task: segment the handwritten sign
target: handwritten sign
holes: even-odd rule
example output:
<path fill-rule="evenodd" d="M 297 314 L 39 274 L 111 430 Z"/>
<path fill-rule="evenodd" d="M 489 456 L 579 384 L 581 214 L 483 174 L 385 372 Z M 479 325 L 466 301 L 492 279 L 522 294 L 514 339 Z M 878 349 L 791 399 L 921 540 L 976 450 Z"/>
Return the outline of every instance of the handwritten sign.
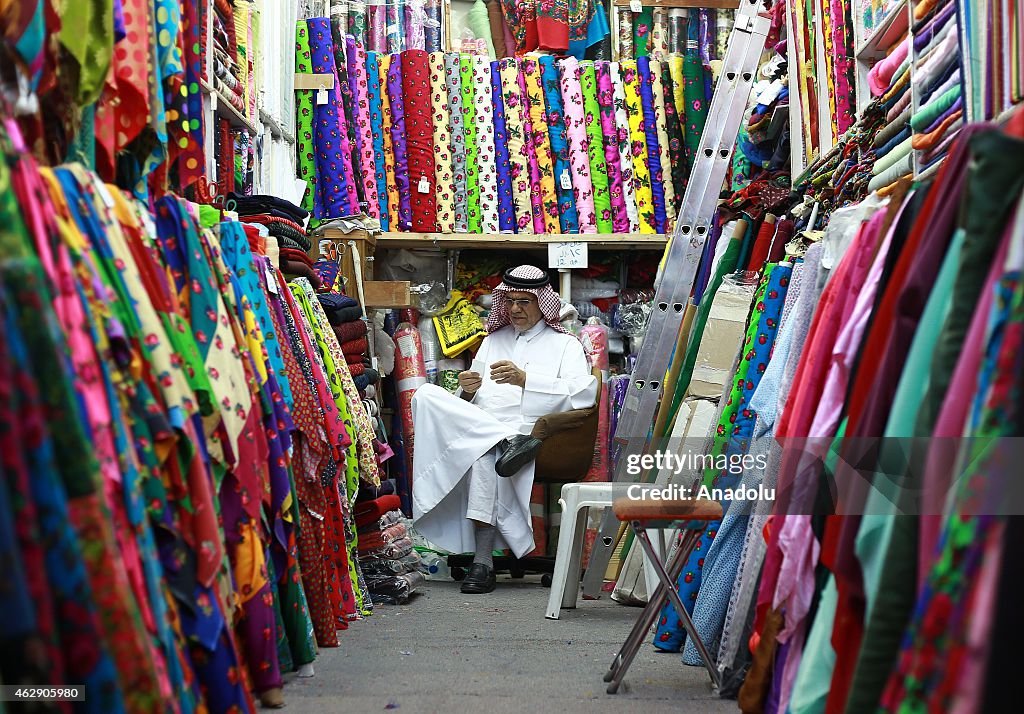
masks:
<path fill-rule="evenodd" d="M 584 242 L 561 242 L 548 244 L 548 255 L 549 267 L 559 269 L 582 268 L 588 267 L 588 244 Z"/>

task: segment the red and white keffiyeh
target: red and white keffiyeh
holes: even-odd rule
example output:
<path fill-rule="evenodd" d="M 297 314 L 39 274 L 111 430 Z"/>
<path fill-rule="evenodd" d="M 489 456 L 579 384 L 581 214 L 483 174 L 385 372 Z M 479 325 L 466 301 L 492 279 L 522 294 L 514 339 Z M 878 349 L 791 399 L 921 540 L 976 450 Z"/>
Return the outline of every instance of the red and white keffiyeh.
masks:
<path fill-rule="evenodd" d="M 561 302 L 557 293 L 551 288 L 548 274 L 543 270 L 533 266 L 523 265 L 504 272 L 503 281 L 492 290 L 492 304 L 486 327 L 487 333 L 492 333 L 503 327 L 511 324 L 508 310 L 507 293 L 512 292 L 526 292 L 536 295 L 541 312 L 546 323 L 559 333 L 569 333 L 559 321 Z"/>

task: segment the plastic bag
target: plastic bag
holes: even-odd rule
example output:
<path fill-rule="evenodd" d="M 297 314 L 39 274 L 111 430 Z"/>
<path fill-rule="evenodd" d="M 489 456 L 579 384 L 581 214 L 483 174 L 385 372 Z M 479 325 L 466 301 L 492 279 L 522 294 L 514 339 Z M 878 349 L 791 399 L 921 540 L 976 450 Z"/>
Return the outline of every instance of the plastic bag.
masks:
<path fill-rule="evenodd" d="M 411 572 L 406 574 L 383 578 L 367 578 L 367 583 L 373 603 L 398 604 L 405 604 L 409 598 L 426 580 L 421 572 Z"/>

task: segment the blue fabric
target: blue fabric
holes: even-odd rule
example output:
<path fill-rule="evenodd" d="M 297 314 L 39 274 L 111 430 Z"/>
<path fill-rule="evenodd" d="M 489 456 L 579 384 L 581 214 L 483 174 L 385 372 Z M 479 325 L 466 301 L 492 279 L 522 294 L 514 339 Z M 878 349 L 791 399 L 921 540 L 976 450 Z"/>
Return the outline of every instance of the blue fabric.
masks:
<path fill-rule="evenodd" d="M 498 190 L 498 206 L 499 228 L 501 232 L 515 233 L 516 223 L 513 201 L 513 193 L 504 106 L 498 61 L 494 61 L 489 64 L 492 90 L 493 117 L 495 130 L 496 167 Z"/>
<path fill-rule="evenodd" d="M 649 57 L 638 57 L 637 62 L 640 78 L 640 92 L 651 182 L 655 225 L 655 231 L 661 233 L 666 231 L 667 216 L 664 189 L 664 175 L 662 166 L 655 113 L 653 93 L 653 76 L 651 70 Z"/>
<path fill-rule="evenodd" d="M 587 49 L 605 39 L 610 33 L 610 26 L 603 5 L 594 3 L 594 13 L 587 27 L 587 37 L 583 40 L 570 40 L 567 54 L 573 56 L 581 61 L 585 59 Z"/>
<path fill-rule="evenodd" d="M 550 144 L 551 144 L 556 193 L 558 199 L 560 227 L 563 234 L 579 233 L 578 213 L 575 206 L 572 186 L 563 189 L 560 178 L 566 171 L 572 176 L 566 132 L 564 109 L 560 86 L 559 71 L 554 57 L 544 55 L 538 58 L 542 74 L 542 87 L 545 101 Z"/>
<path fill-rule="evenodd" d="M 382 105 L 379 61 L 377 52 L 368 52 L 366 59 L 366 69 L 368 81 L 367 88 L 371 131 L 374 156 L 374 166 L 380 216 L 381 230 L 387 233 L 390 229 L 388 197 L 385 164 Z"/>

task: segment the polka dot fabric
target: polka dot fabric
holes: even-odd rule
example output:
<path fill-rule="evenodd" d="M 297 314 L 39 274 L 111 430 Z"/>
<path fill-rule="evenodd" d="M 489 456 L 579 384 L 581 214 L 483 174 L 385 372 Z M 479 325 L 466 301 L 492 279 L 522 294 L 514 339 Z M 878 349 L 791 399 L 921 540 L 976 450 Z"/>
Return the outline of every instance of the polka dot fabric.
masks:
<path fill-rule="evenodd" d="M 434 152 L 433 112 L 431 102 L 429 54 L 423 50 L 408 50 L 402 54 L 402 84 L 404 92 L 406 133 L 411 200 L 412 226 L 416 232 L 437 232 L 437 213 Z"/>

